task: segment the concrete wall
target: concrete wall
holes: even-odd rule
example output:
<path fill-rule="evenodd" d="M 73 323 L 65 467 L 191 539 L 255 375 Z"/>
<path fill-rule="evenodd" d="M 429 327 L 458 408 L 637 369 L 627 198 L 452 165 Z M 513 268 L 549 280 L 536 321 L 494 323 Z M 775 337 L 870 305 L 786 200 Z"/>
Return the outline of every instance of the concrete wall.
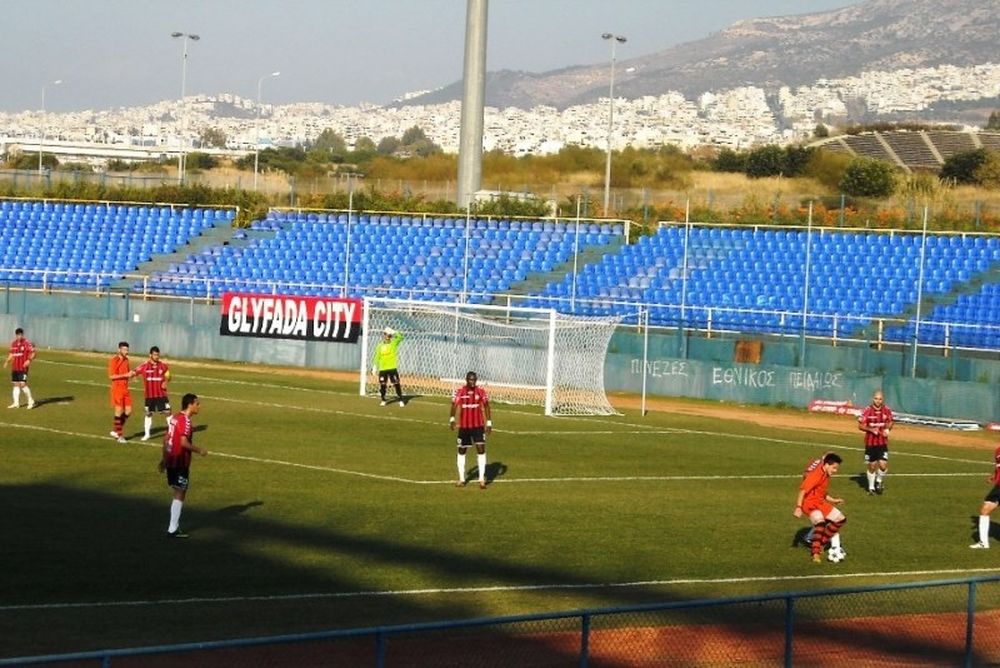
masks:
<path fill-rule="evenodd" d="M 806 407 L 812 399 L 850 400 L 858 405 L 867 403 L 875 389 L 883 387 L 887 403 L 896 410 L 923 415 L 1000 422 L 1000 360 L 918 355 L 917 378 L 908 377 L 910 357 L 905 351 L 878 351 L 867 347 L 809 344 L 803 350 L 799 341 L 764 342 L 760 364 L 734 364 L 735 340 L 682 337 L 676 333 L 650 334 L 648 360 L 643 369 L 643 334 L 636 328 L 621 328 L 612 339 L 605 365 L 606 390 L 640 393 L 644 371 L 649 396 L 693 397 L 747 403 Z M 7 289 L 0 293 L 0 334 L 24 327 L 29 338 L 42 350 L 46 348 L 114 352 L 118 340 L 127 340 L 137 354 L 157 344 L 167 357 L 220 359 L 228 361 L 354 371 L 360 367 L 360 344 L 291 341 L 220 336 L 220 307 L 191 301 L 140 301 L 120 296 L 51 295 Z"/>

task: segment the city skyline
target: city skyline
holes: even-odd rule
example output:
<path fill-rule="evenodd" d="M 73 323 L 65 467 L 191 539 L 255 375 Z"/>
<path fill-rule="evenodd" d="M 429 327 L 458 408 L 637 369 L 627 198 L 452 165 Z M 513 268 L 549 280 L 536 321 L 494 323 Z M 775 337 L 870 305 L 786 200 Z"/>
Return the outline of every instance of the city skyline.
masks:
<path fill-rule="evenodd" d="M 445 86 L 462 78 L 466 2 L 462 0 L 369 0 L 365 2 L 298 0 L 284 2 L 227 0 L 163 2 L 155 0 L 101 0 L 92 4 L 43 0 L 30 3 L 18 1 L 5 7 L 8 30 L 0 45 L 0 57 L 19 66 L 0 69 L 0 113 L 42 109 L 55 113 L 145 105 L 180 97 L 184 69 L 186 95 L 233 93 L 253 100 L 263 76 L 263 99 L 270 104 L 317 102 L 335 105 L 384 104 L 409 92 Z M 675 0 L 629 0 L 617 4 L 592 0 L 492 0 L 489 10 L 487 67 L 491 71 L 506 69 L 538 72 L 603 62 L 609 55 L 599 34 L 609 30 L 629 38 L 617 56 L 622 59 L 646 55 L 716 32 L 740 19 L 826 11 L 856 4 L 861 0 Z M 182 68 L 182 41 L 170 38 L 173 31 L 199 35 L 199 41 L 187 41 L 188 67 Z"/>

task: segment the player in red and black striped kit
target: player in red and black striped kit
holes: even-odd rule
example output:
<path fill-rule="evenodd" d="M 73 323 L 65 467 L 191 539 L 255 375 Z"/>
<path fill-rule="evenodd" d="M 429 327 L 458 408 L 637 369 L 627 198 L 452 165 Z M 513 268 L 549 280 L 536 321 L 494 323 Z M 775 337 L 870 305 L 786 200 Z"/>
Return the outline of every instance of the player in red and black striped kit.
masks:
<path fill-rule="evenodd" d="M 873 396 L 872 403 L 864 409 L 858 418 L 859 430 L 864 431 L 865 452 L 864 459 L 867 466 L 868 495 L 882 494 L 884 490 L 884 479 L 887 473 L 888 447 L 888 439 L 893 422 L 893 414 L 890 408 L 884 404 L 884 396 L 882 390 L 877 390 Z"/>
<path fill-rule="evenodd" d="M 169 418 L 171 408 L 167 392 L 167 383 L 170 374 L 168 365 L 160 359 L 160 349 L 156 346 L 151 346 L 149 353 L 149 359 L 138 366 L 131 372 L 131 376 L 141 376 L 144 384 L 145 407 L 144 428 L 144 435 L 141 440 L 146 441 L 151 437 L 151 429 L 154 413 L 166 414 Z"/>
<path fill-rule="evenodd" d="M 969 546 L 974 549 L 989 549 L 990 514 L 1000 505 L 1000 445 L 994 450 L 994 469 L 993 474 L 988 480 L 994 485 L 983 501 L 978 519 L 978 541 Z"/>
<path fill-rule="evenodd" d="M 35 404 L 30 389 L 27 384 L 29 367 L 35 356 L 35 351 L 32 343 L 24 335 L 23 328 L 15 328 L 15 337 L 10 346 L 10 351 L 4 362 L 4 367 L 11 363 L 12 372 L 11 376 L 12 384 L 12 403 L 7 408 L 18 408 L 20 404 L 20 396 L 22 392 L 26 395 L 28 409 L 34 408 Z"/>
<path fill-rule="evenodd" d="M 189 484 L 189 474 L 192 450 L 205 457 L 208 453 L 207 449 L 193 444 L 194 429 L 192 417 L 200 412 L 200 401 L 196 394 L 188 393 L 182 397 L 182 410 L 168 420 L 168 429 L 164 439 L 159 470 L 166 473 L 168 485 L 173 491 L 173 499 L 170 509 L 170 518 L 167 532 L 170 537 L 183 538 L 188 536 L 179 529 L 180 516 Z"/>
<path fill-rule="evenodd" d="M 486 391 L 477 386 L 477 374 L 471 371 L 466 374 L 466 384 L 455 391 L 451 407 L 449 423 L 450 429 L 454 430 L 456 423 L 456 412 L 458 412 L 457 465 L 459 477 L 456 485 L 461 487 L 466 485 L 466 451 L 470 445 L 476 446 L 479 489 L 486 489 L 485 473 L 486 469 L 486 435 L 492 431 L 491 409 Z"/>

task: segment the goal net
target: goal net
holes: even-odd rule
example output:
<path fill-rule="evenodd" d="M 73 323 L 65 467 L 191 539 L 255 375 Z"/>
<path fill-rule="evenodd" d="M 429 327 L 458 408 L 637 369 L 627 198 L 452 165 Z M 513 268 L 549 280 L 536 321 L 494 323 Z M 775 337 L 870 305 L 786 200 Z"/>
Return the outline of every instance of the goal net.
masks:
<path fill-rule="evenodd" d="M 477 305 L 428 302 L 382 298 L 365 298 L 363 321 L 360 384 L 361 395 L 378 392 L 378 378 L 371 373 L 372 356 L 386 326 L 403 333 L 404 338 L 399 347 L 399 370 L 404 393 L 449 396 L 462 384 L 468 371 L 476 371 L 481 386 L 488 391 L 492 401 L 543 406 L 547 415 L 616 415 L 607 399 L 604 387 L 604 361 L 609 341 L 620 318 L 596 318 L 564 315 L 550 309 L 513 308 Z"/>

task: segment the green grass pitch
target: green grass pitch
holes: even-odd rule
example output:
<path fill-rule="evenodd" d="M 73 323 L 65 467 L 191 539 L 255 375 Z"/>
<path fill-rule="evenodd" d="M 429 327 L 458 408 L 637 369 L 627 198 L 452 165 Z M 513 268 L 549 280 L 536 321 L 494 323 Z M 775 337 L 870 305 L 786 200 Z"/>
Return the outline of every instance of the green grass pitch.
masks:
<path fill-rule="evenodd" d="M 740 419 L 742 410 L 734 405 L 730 421 L 665 412 L 604 418 L 546 418 L 536 409 L 496 404 L 488 452 L 489 489 L 455 488 L 455 440 L 447 425 L 448 405 L 442 398 L 413 397 L 404 408 L 357 396 L 357 384 L 306 373 L 229 364 L 174 361 L 170 392 L 176 408 L 183 392 L 202 396 L 196 441 L 210 450 L 208 458 L 195 457 L 182 523 L 189 540 L 166 538 L 170 492 L 156 468 L 164 418 L 154 418 L 155 439 L 142 444 L 141 383 L 132 382 L 137 411 L 125 427 L 130 442 L 121 446 L 108 436 L 111 424 L 104 356 L 42 351 L 30 377 L 38 408 L 0 411 L 0 516 L 2 520 L 0 587 L 0 657 L 479 617 L 975 575 L 995 566 L 992 554 L 967 549 L 990 467 L 989 453 L 973 447 L 941 447 L 905 441 L 905 429 L 898 428 L 884 497 L 867 498 L 856 477 L 862 471 L 859 435 L 764 428 Z M 830 492 L 845 497 L 844 563 L 812 565 L 805 548 L 792 543 L 805 524 L 791 515 L 803 465 L 826 449 L 835 449 L 846 461 Z"/>

